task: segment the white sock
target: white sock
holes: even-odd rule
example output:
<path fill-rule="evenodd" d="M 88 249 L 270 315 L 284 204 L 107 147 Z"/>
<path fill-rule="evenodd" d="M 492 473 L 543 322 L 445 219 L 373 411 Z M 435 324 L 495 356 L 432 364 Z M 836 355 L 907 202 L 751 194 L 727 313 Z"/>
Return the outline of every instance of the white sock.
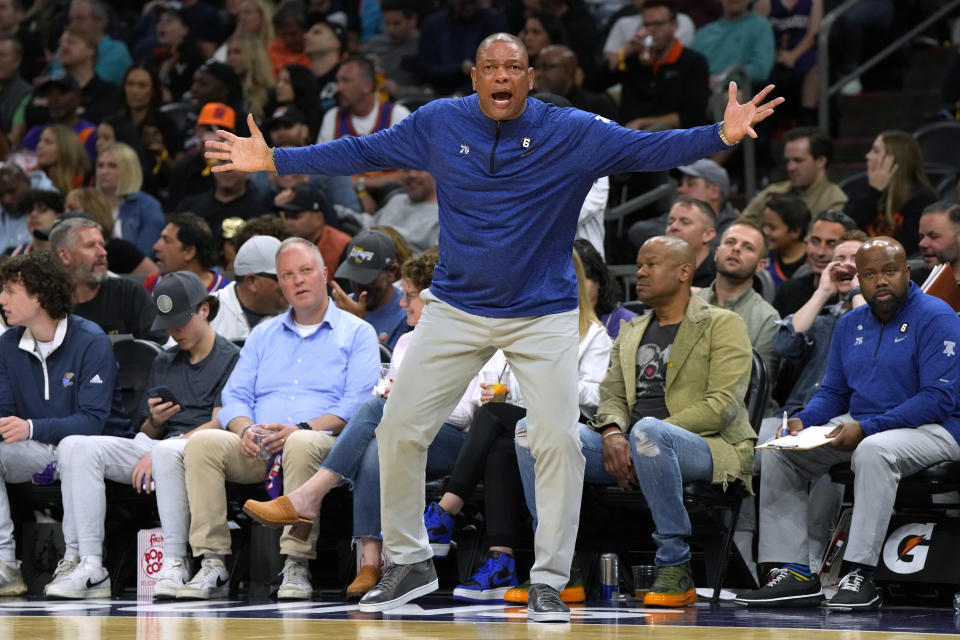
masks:
<path fill-rule="evenodd" d="M 91 555 L 87 556 L 82 556 L 82 563 L 88 566 L 95 568 L 102 568 L 102 556 L 98 555 Z"/>

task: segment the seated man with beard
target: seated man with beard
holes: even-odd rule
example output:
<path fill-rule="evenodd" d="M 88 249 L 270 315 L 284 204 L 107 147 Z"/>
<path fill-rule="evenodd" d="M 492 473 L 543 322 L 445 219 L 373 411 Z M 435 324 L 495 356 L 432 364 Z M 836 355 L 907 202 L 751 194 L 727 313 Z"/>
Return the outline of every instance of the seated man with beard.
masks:
<path fill-rule="evenodd" d="M 829 472 L 834 463 L 850 461 L 855 474 L 853 514 L 844 559 L 844 576 L 835 595 L 825 605 L 832 609 L 851 611 L 876 609 L 882 602 L 872 577 L 878 562 L 900 479 L 941 461 L 960 460 L 960 411 L 958 389 L 960 382 L 960 360 L 956 348 L 960 340 L 960 321 L 947 303 L 922 293 L 910 280 L 904 247 L 892 238 L 880 237 L 866 241 L 856 253 L 856 271 L 866 304 L 847 313 L 835 324 L 826 373 L 820 388 L 804 409 L 788 420 L 787 429 L 793 435 L 810 425 L 831 425 L 828 445 L 806 451 L 762 450 L 758 562 L 776 565 L 763 588 L 740 595 L 735 602 L 748 606 L 817 606 L 825 599 L 819 579 L 808 567 L 807 512 L 810 483 Z"/>

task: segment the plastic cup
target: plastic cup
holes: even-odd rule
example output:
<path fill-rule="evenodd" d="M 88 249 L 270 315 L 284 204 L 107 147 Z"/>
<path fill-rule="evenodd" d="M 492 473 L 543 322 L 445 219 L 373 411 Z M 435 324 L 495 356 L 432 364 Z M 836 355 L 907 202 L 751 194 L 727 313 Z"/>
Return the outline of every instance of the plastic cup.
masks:
<path fill-rule="evenodd" d="M 491 402 L 505 402 L 510 389 L 500 381 L 500 373 L 493 371 L 481 371 L 481 380 L 490 388 L 495 392 Z"/>
<path fill-rule="evenodd" d="M 651 589 L 656 577 L 657 567 L 653 565 L 633 565 L 632 570 L 634 585 L 634 594 L 636 598 L 640 599 Z"/>
<path fill-rule="evenodd" d="M 274 432 L 265 428 L 261 424 L 257 424 L 250 427 L 254 435 L 254 442 L 259 448 L 259 452 L 256 458 L 263 460 L 269 460 L 272 454 L 266 447 L 263 441 L 268 436 L 273 434 Z"/>
<path fill-rule="evenodd" d="M 379 368 L 379 373 L 378 382 L 373 390 L 373 395 L 380 397 L 385 397 L 389 392 L 395 379 L 395 372 L 392 363 L 380 363 Z"/>

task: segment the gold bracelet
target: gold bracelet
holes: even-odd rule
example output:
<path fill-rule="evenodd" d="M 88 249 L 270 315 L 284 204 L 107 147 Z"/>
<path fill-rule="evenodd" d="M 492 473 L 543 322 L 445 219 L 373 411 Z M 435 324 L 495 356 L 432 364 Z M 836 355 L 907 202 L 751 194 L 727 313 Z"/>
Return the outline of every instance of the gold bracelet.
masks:
<path fill-rule="evenodd" d="M 731 143 L 727 138 L 724 133 L 723 128 L 724 122 L 720 120 L 718 127 L 719 136 L 721 140 L 726 146 L 730 147 L 735 146 L 736 143 Z"/>
<path fill-rule="evenodd" d="M 361 198 L 369 196 L 369 195 L 368 191 L 364 189 L 364 190 L 357 191 L 357 195 L 358 199 Z"/>
<path fill-rule="evenodd" d="M 626 71 L 626 62 L 624 48 L 622 47 L 618 49 L 618 71 Z"/>

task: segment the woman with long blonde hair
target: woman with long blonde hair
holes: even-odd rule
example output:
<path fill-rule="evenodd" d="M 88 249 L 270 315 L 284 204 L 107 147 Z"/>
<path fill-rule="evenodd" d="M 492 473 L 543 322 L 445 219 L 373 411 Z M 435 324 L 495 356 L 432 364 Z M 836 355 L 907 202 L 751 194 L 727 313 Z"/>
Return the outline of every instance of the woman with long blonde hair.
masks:
<path fill-rule="evenodd" d="M 908 133 L 897 130 L 887 130 L 877 136 L 865 156 L 868 185 L 859 193 L 854 193 L 843 210 L 872 236 L 886 235 L 894 238 L 902 244 L 908 256 L 919 251 L 919 219 L 924 208 L 937 199 L 925 174 L 922 153 L 916 139 Z"/>
<path fill-rule="evenodd" d="M 242 0 L 237 3 L 235 12 L 231 12 L 236 22 L 236 26 L 231 36 L 241 34 L 249 34 L 254 36 L 262 42 L 264 48 L 266 49 L 275 36 L 273 21 L 274 8 L 273 3 L 268 0 Z M 227 62 L 228 48 L 227 41 L 214 52 L 213 58 L 220 62 Z"/>
<path fill-rule="evenodd" d="M 249 101 L 251 111 L 258 120 L 264 118 L 264 108 L 270 97 L 269 93 L 274 85 L 271 65 L 266 48 L 256 35 L 247 33 L 234 33 L 227 41 L 227 63 L 236 73 L 241 82 L 244 93 Z"/>
<path fill-rule="evenodd" d="M 90 167 L 87 152 L 79 137 L 71 128 L 61 124 L 53 124 L 44 128 L 38 141 L 36 150 L 37 168 L 43 171 L 61 193 L 67 193 L 70 189 L 81 185 Z"/>
<path fill-rule="evenodd" d="M 153 245 L 159 237 L 165 224 L 165 220 L 161 205 L 154 197 L 141 190 L 143 179 L 142 171 L 138 155 L 128 144 L 118 142 L 105 147 L 98 156 L 95 177 L 96 188 L 106 197 L 110 204 L 114 226 L 112 236 L 126 239 L 131 242 L 148 257 L 153 258 Z"/>

